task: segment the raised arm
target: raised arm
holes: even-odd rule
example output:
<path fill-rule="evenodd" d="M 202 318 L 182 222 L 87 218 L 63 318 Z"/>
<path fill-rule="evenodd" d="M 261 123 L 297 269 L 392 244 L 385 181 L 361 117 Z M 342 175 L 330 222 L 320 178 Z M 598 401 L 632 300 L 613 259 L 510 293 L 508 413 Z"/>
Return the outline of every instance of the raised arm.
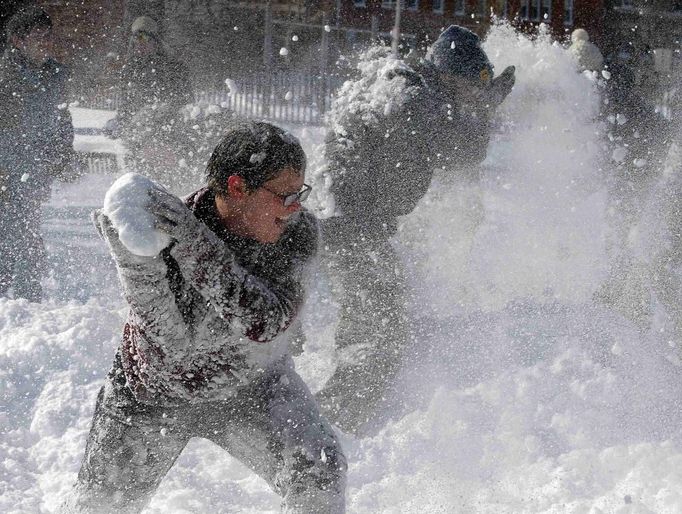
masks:
<path fill-rule="evenodd" d="M 107 243 L 116 264 L 125 297 L 147 342 L 153 345 L 165 354 L 173 353 L 186 347 L 190 342 L 187 336 L 187 326 L 178 308 L 167 278 L 167 267 L 161 255 L 154 257 L 142 257 L 132 254 L 121 242 L 117 233 L 106 216 L 96 211 L 93 217 L 98 230 Z"/>

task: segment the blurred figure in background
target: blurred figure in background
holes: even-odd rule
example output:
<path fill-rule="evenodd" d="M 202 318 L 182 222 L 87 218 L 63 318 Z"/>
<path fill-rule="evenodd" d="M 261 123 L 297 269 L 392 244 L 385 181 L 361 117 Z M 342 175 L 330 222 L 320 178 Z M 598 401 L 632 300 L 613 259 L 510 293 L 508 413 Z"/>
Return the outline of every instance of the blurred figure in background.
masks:
<path fill-rule="evenodd" d="M 188 72 L 185 65 L 172 57 L 161 39 L 158 23 L 150 17 L 142 16 L 136 19 L 132 25 L 126 61 L 122 69 L 120 83 L 121 103 L 117 117 L 108 124 L 107 129 L 115 137 L 122 137 L 133 154 L 139 171 L 153 174 L 157 169 L 177 166 L 177 157 L 173 151 L 174 143 L 174 129 L 180 109 L 186 104 L 192 101 L 192 89 Z"/>
<path fill-rule="evenodd" d="M 6 295 L 10 287 L 14 287 L 14 297 L 40 303 L 42 297 L 41 278 L 46 268 L 46 250 L 40 233 L 41 215 L 41 203 L 49 199 L 52 183 L 56 178 L 70 179 L 75 177 L 72 121 L 66 105 L 66 86 L 69 76 L 68 70 L 53 58 L 52 21 L 45 11 L 35 6 L 16 13 L 8 22 L 6 31 L 8 47 L 0 63 L 0 200 L 0 295 Z"/>
<path fill-rule="evenodd" d="M 589 35 L 585 29 L 579 28 L 573 31 L 571 37 L 571 44 L 568 51 L 575 57 L 581 71 L 602 71 L 604 60 L 602 53 L 594 43 L 590 42 Z"/>
<path fill-rule="evenodd" d="M 490 119 L 496 108 L 510 92 L 514 83 L 514 67 L 509 67 L 497 78 L 476 34 L 458 26 L 451 26 L 433 43 L 425 58 L 394 59 L 383 49 L 373 49 L 360 64 L 360 77 L 343 85 L 332 109 L 325 149 L 337 215 L 323 221 L 322 229 L 329 269 L 341 309 L 335 340 L 338 358 L 337 370 L 317 397 L 325 414 L 346 431 L 355 432 L 375 415 L 377 405 L 384 397 L 400 366 L 410 332 L 406 315 L 406 295 L 402 265 L 390 241 L 397 229 L 399 217 L 410 213 L 428 190 L 435 169 L 451 163 L 471 180 L 478 180 L 478 165 L 484 160 L 490 136 Z"/>
<path fill-rule="evenodd" d="M 641 221 L 645 205 L 655 184 L 660 178 L 670 146 L 671 123 L 662 116 L 656 107 L 654 97 L 648 89 L 642 86 L 639 75 L 654 75 L 653 61 L 647 49 L 637 52 L 629 45 L 623 45 L 621 49 L 607 59 L 607 74 L 604 116 L 607 128 L 608 176 L 610 195 L 609 215 L 612 229 L 612 237 L 610 242 L 611 266 L 608 278 L 596 294 L 596 299 L 610 306 L 641 327 L 648 326 L 651 320 L 651 301 L 649 287 L 649 273 L 644 262 L 637 257 L 633 246 L 634 230 Z"/>

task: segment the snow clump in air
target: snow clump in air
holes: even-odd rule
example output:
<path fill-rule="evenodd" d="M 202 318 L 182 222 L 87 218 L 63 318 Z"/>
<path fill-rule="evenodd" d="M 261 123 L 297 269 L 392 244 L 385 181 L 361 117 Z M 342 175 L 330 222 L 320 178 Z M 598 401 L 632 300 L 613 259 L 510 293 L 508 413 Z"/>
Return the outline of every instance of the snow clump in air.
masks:
<path fill-rule="evenodd" d="M 148 192 L 152 189 L 166 190 L 162 187 L 144 176 L 134 173 L 127 173 L 114 182 L 105 195 L 104 204 L 102 212 L 109 218 L 114 228 L 118 231 L 120 240 L 126 248 L 136 255 L 150 257 L 158 255 L 170 242 L 169 236 L 154 227 L 154 215 L 149 212 L 148 205 L 150 200 Z"/>

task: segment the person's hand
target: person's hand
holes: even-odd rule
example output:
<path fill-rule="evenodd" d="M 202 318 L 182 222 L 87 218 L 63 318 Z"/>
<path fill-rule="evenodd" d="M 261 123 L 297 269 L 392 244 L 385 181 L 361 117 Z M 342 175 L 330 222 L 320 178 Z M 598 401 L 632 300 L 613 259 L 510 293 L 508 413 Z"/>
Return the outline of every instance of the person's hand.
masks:
<path fill-rule="evenodd" d="M 492 108 L 497 108 L 511 92 L 515 82 L 515 66 L 508 66 L 500 75 L 492 80 L 489 96 L 489 101 Z"/>
<path fill-rule="evenodd" d="M 150 199 L 149 210 L 156 218 L 155 227 L 168 235 L 173 239 L 180 242 L 191 240 L 196 232 L 199 222 L 189 208 L 176 196 L 166 191 L 152 187 L 148 192 Z"/>
<path fill-rule="evenodd" d="M 106 121 L 106 122 L 102 130 L 103 135 L 115 139 L 119 138 L 121 129 L 120 125 L 120 121 L 118 117 L 114 117 Z"/>
<path fill-rule="evenodd" d="M 113 226 L 110 219 L 98 209 L 92 212 L 91 216 L 100 236 L 107 244 L 111 253 L 119 267 L 125 268 L 149 263 L 159 259 L 155 257 L 147 257 L 135 255 L 127 249 L 120 240 L 118 232 Z"/>

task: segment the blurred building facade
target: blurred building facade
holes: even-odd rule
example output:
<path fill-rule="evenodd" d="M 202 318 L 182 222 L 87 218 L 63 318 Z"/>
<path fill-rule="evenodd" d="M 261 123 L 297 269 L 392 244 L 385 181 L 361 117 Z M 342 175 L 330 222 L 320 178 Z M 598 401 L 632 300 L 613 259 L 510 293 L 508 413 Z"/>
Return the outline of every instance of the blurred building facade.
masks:
<path fill-rule="evenodd" d="M 201 90 L 223 85 L 225 80 L 262 72 L 296 70 L 322 76 L 352 68 L 352 57 L 358 49 L 376 40 L 390 41 L 396 13 L 396 0 L 89 0 L 83 3 L 64 0 L 19 0 L 1 3 L 0 25 L 21 6 L 33 3 L 43 6 L 54 18 L 59 57 L 74 68 L 77 89 L 112 88 L 126 49 L 130 25 L 137 16 L 148 15 L 160 22 L 164 41 L 190 68 L 196 88 Z M 682 25 L 682 0 L 401 0 L 401 51 L 427 46 L 449 24 L 459 24 L 485 35 L 493 16 L 510 19 L 515 26 L 533 34 L 543 22 L 558 40 L 567 42 L 574 28 L 584 28 L 606 57 L 618 56 L 630 60 L 637 69 L 640 82 L 653 84 L 659 89 L 671 88 L 679 78 Z"/>

